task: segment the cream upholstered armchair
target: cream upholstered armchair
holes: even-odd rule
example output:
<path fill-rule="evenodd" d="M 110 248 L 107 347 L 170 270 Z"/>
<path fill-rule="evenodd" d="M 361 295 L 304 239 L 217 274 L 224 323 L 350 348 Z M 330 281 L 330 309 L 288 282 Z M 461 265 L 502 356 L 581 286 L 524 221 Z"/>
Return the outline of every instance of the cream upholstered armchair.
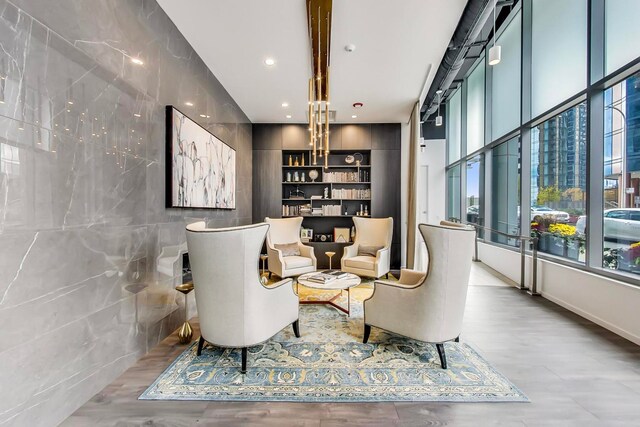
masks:
<path fill-rule="evenodd" d="M 413 339 L 435 343 L 439 354 L 442 368 L 447 369 L 446 357 L 443 343 L 452 340 L 458 341 L 461 331 L 474 245 L 475 229 L 471 227 L 420 224 L 419 229 L 425 241 L 429 255 L 428 269 L 426 273 L 405 269 L 401 271 L 400 282 L 374 281 L 374 294 L 364 302 L 364 344 L 368 341 L 372 325 Z"/>
<path fill-rule="evenodd" d="M 390 270 L 390 253 L 393 231 L 393 218 L 371 218 L 353 217 L 356 230 L 356 235 L 354 244 L 344 248 L 344 254 L 341 260 L 341 267 L 342 271 L 353 273 L 360 276 L 378 278 L 386 274 L 388 279 L 388 274 Z"/>
<path fill-rule="evenodd" d="M 313 247 L 303 245 L 300 238 L 300 232 L 303 219 L 302 217 L 275 219 L 267 217 L 264 221 L 270 226 L 267 235 L 267 247 L 269 274 L 270 278 L 273 273 L 282 278 L 295 277 L 310 272 L 316 271 L 317 261 L 315 256 Z"/>
<path fill-rule="evenodd" d="M 249 226 L 214 229 L 206 229 L 204 221 L 187 225 L 187 241 L 201 332 L 197 353 L 199 357 L 206 341 L 216 346 L 242 349 L 242 373 L 246 373 L 247 359 L 247 347 L 266 341 L 286 326 L 292 324 L 295 335 L 299 338 L 298 317 L 298 296 L 294 293 L 291 279 L 283 280 L 267 288 L 261 283 L 258 267 L 259 254 L 269 226 L 264 223 Z"/>

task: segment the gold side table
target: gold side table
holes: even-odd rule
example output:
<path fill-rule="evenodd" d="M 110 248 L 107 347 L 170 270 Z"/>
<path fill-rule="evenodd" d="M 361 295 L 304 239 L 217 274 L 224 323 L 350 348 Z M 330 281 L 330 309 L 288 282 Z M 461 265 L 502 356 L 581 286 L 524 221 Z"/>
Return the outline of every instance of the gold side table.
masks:
<path fill-rule="evenodd" d="M 329 270 L 333 269 L 332 268 L 332 258 L 335 254 L 335 252 L 331 251 L 327 251 L 326 250 L 325 255 L 327 255 L 329 259 Z"/>
<path fill-rule="evenodd" d="M 178 333 L 178 339 L 181 344 L 188 344 L 191 340 L 193 335 L 193 331 L 191 326 L 188 320 L 188 300 L 187 296 L 194 288 L 193 283 L 184 283 L 186 284 L 177 285 L 175 289 L 183 294 L 185 299 L 185 322 L 181 327 Z"/>
<path fill-rule="evenodd" d="M 268 255 L 264 254 L 262 254 L 261 253 L 260 258 L 262 262 L 262 275 L 266 274 L 265 273 L 265 262 L 268 258 Z"/>

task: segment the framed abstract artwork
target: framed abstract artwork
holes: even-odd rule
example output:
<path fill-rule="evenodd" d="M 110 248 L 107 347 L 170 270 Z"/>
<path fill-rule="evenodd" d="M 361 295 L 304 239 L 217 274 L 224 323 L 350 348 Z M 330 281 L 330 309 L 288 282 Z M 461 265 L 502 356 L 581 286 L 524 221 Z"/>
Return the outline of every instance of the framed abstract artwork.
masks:
<path fill-rule="evenodd" d="M 167 177 L 166 206 L 176 208 L 236 209 L 236 151 L 194 121 L 172 106 L 166 106 Z"/>

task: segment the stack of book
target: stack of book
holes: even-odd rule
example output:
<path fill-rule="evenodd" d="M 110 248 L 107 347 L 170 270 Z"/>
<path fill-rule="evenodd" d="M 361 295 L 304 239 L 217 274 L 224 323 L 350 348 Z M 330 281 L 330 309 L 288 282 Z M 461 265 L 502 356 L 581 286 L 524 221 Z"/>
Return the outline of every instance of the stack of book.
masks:
<path fill-rule="evenodd" d="M 328 283 L 334 280 L 341 279 L 347 277 L 347 273 L 338 270 L 334 271 L 327 270 L 329 271 L 320 272 L 312 276 L 308 277 L 307 280 L 319 283 Z"/>

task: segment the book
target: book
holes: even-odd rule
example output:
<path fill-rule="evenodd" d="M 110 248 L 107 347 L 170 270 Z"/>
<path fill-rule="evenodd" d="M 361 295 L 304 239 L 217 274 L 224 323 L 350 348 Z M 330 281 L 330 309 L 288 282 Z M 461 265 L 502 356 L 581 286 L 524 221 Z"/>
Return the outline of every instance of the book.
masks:
<path fill-rule="evenodd" d="M 338 270 L 327 270 L 322 273 L 330 276 L 337 278 L 335 279 L 339 279 L 346 278 L 348 275 L 348 273 Z"/>
<path fill-rule="evenodd" d="M 337 279 L 337 277 L 327 274 L 323 273 L 319 273 L 314 275 L 307 278 L 307 280 L 319 283 L 327 283 Z"/>

